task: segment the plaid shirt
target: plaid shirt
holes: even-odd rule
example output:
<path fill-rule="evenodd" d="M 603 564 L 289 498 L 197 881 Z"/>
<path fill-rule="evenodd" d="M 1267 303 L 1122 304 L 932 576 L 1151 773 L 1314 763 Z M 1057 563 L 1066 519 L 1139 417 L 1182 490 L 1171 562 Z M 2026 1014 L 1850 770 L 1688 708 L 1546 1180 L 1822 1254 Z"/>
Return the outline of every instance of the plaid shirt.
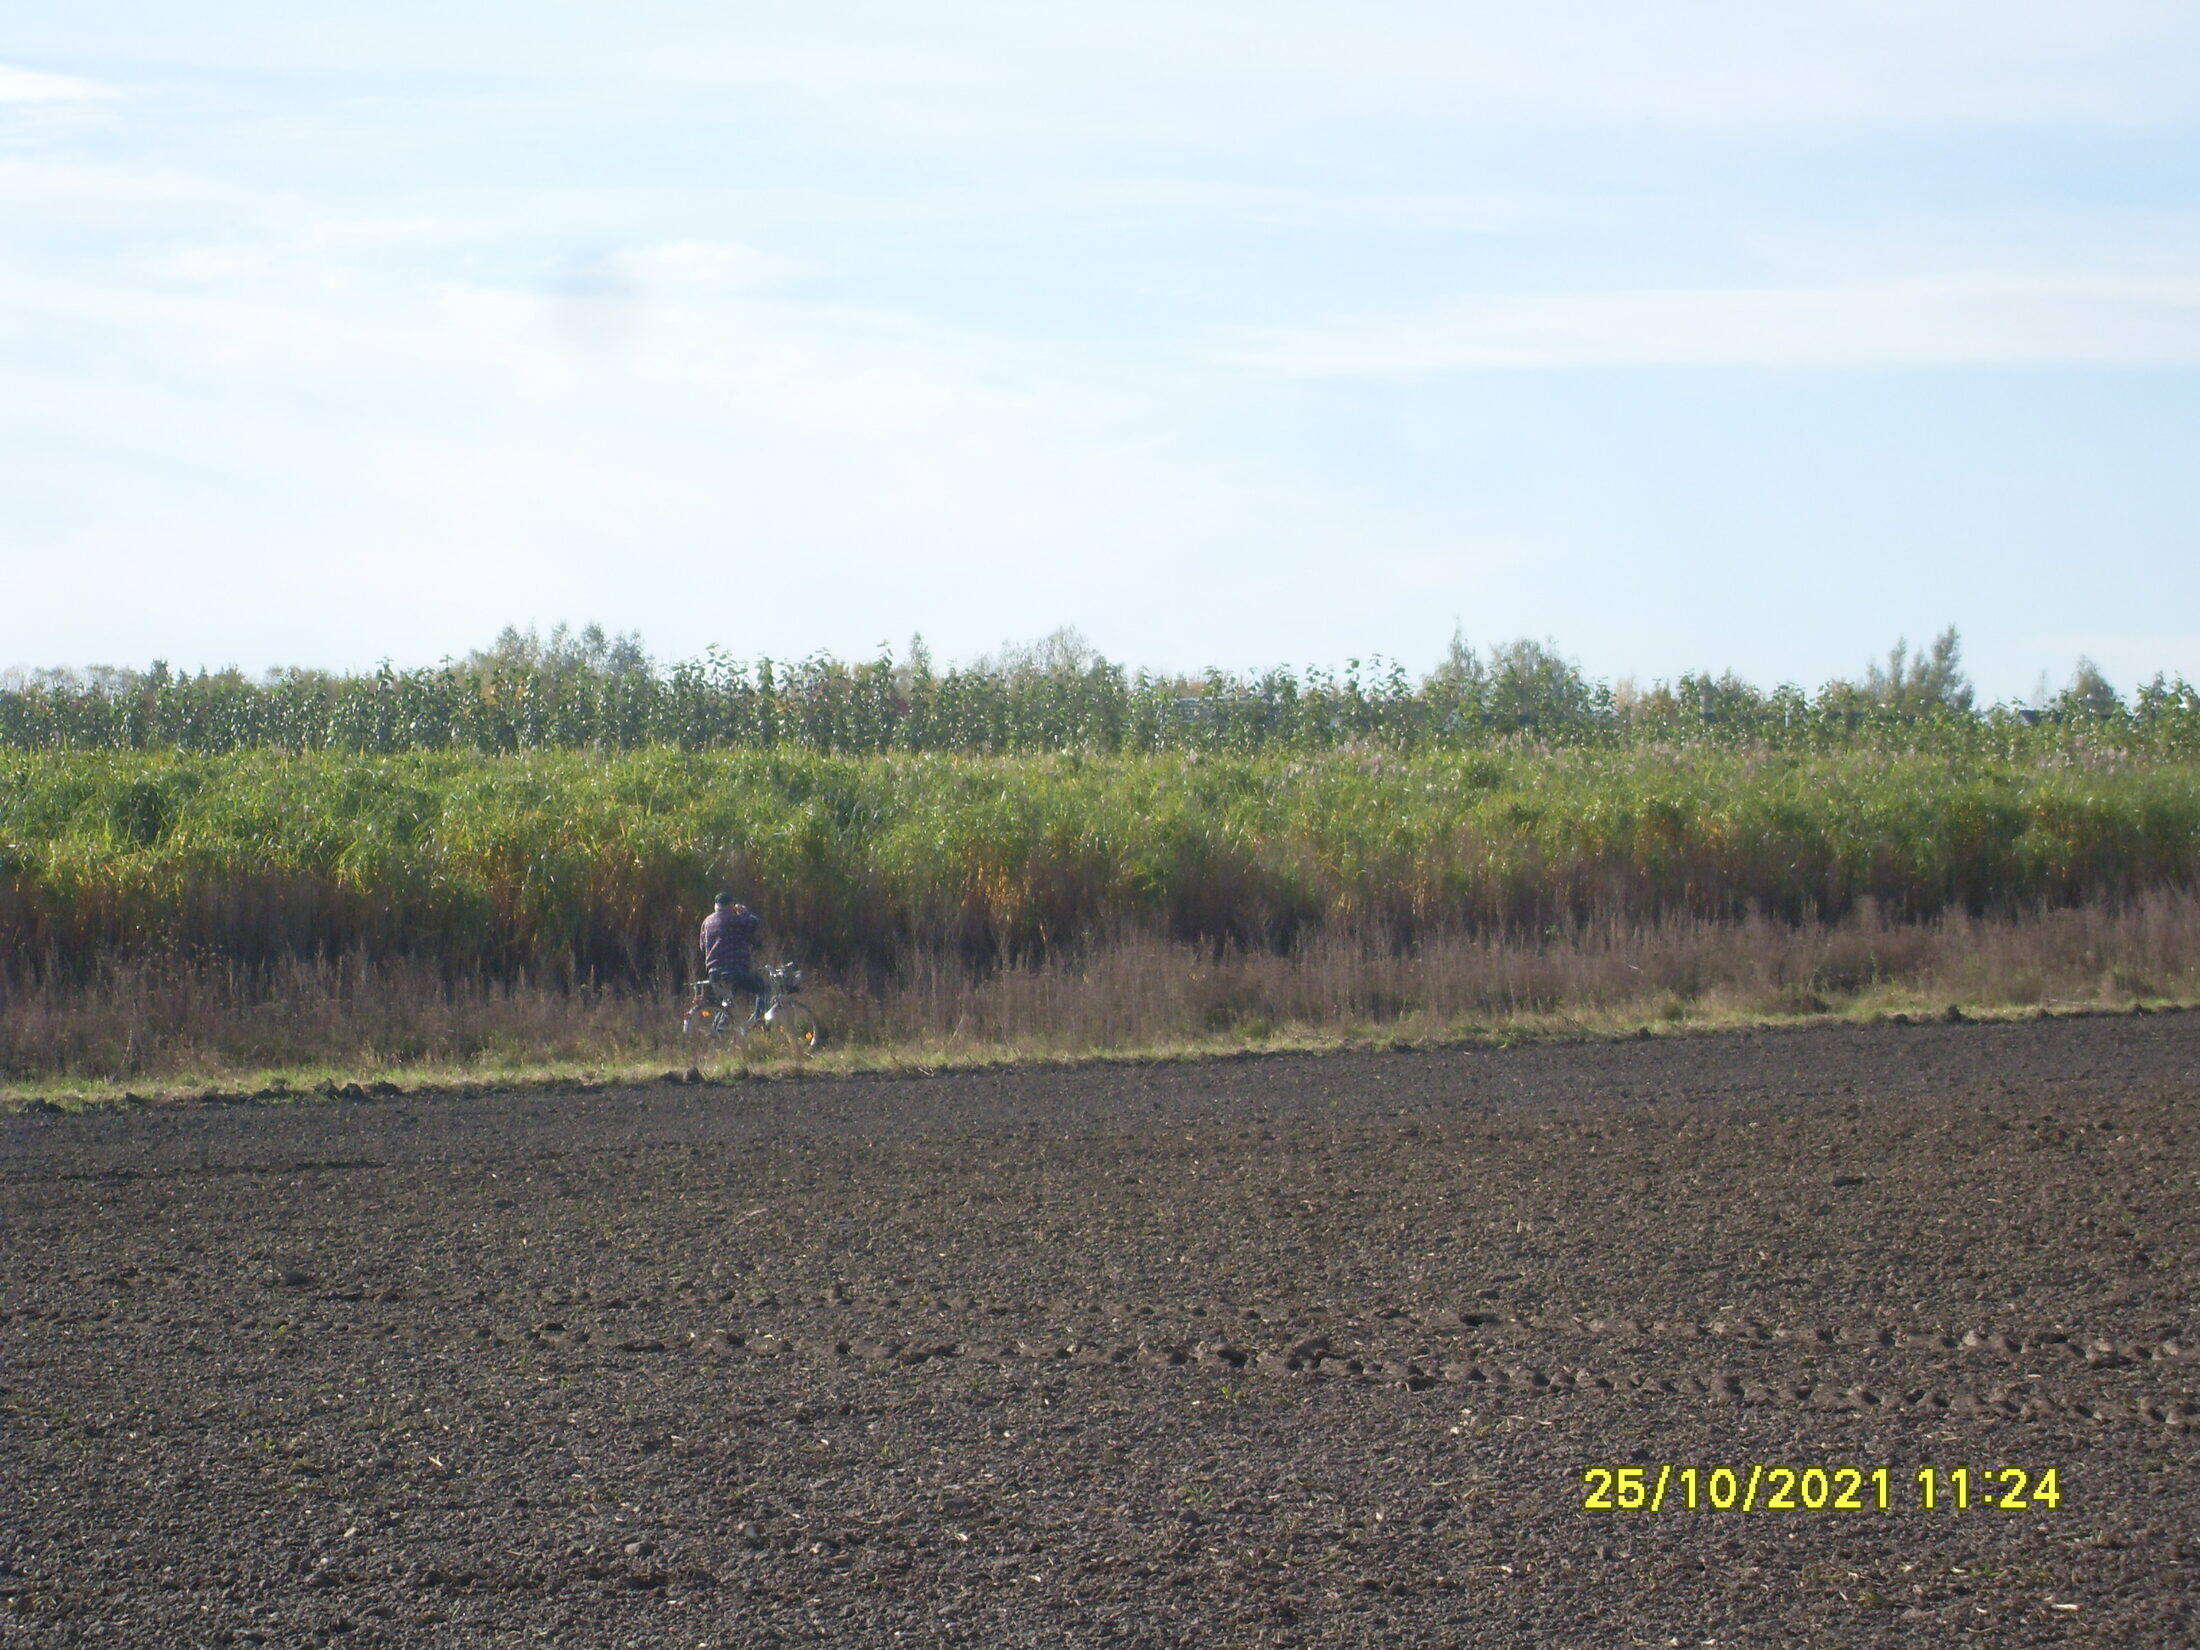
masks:
<path fill-rule="evenodd" d="M 730 908 L 714 911 L 701 925 L 701 944 L 707 973 L 739 972 L 752 969 L 751 952 L 761 919 L 753 912 L 736 913 Z"/>

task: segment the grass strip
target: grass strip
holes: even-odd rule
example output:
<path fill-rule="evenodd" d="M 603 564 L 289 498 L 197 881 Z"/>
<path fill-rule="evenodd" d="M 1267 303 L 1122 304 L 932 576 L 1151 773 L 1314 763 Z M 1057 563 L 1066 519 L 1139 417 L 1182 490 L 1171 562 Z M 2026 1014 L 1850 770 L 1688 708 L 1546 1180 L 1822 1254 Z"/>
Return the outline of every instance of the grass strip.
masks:
<path fill-rule="evenodd" d="M 833 1077 L 929 1077 L 962 1072 L 1195 1062 L 1354 1053 L 1503 1048 L 1777 1031 L 1836 1024 L 2012 1023 L 2035 1020 L 2175 1014 L 2200 1009 L 2200 997 L 2101 1002 L 1935 1004 L 1920 998 L 1878 993 L 1871 1001 L 1836 1011 L 1785 1013 L 1724 1012 L 1654 1023 L 1638 1014 L 1591 1010 L 1591 1020 L 1558 1011 L 1526 1013 L 1495 1022 L 1439 1027 L 1365 1023 L 1332 1028 L 1290 1027 L 1256 1038 L 1218 1034 L 1129 1047 L 1068 1050 L 1021 1047 L 1011 1043 L 945 1045 L 919 1043 L 753 1058 L 717 1053 L 683 1071 L 655 1062 L 564 1061 L 485 1065 L 303 1067 L 278 1070 L 184 1072 L 157 1083 L 86 1079 L 0 1090 L 0 1114 L 74 1113 L 144 1105 L 305 1103 L 439 1097 L 460 1098 L 571 1090 L 586 1092 L 664 1086 L 725 1088 Z"/>

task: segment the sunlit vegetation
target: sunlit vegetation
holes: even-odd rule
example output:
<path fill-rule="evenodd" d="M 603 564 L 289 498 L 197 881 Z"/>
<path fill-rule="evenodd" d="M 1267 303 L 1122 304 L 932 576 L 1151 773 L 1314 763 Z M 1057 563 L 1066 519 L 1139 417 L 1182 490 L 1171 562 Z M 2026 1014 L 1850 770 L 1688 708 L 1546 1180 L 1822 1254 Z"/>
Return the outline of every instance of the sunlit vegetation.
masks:
<path fill-rule="evenodd" d="M 1692 674 L 1645 688 L 1595 681 L 1548 646 L 1523 640 L 1482 652 L 1456 638 L 1444 662 L 1419 679 L 1394 664 L 1178 677 L 1131 671 L 1096 654 L 1073 633 L 937 672 L 919 641 L 904 659 L 740 661 L 717 655 L 657 667 L 635 641 L 591 631 L 542 641 L 511 631 L 497 647 L 435 669 L 339 676 L 307 671 L 178 675 L 159 663 L 145 672 L 29 673 L 0 689 L 0 750 L 344 751 L 349 753 L 712 750 L 797 751 L 831 756 L 905 753 L 1013 754 L 1312 753 L 1355 747 L 1405 752 L 1480 749 L 1522 740 L 1571 748 L 1676 745 L 1804 751 L 1884 750 L 2017 757 L 2103 744 L 2137 753 L 2200 756 L 2200 694 L 2180 678 L 2157 677 L 2126 701 L 2083 661 L 2066 689 L 2031 706 L 1975 706 L 1952 630 L 1916 654 L 1901 646 L 1852 681 L 1765 690 L 1730 675 Z"/>
<path fill-rule="evenodd" d="M 1127 675 L 1067 634 L 936 675 L 927 662 L 652 665 L 632 638 L 520 636 L 438 672 L 349 677 L 18 676 L 0 706 L 0 1072 L 159 1069 L 183 1048 L 369 1050 L 448 1059 L 530 1038 L 655 1046 L 712 892 L 732 888 L 765 914 L 767 950 L 812 963 L 843 1028 L 891 1042 L 1013 1022 L 1041 1040 L 1175 1035 L 1172 1010 L 1114 1011 L 1154 957 L 1202 1035 L 1202 956 L 1248 981 L 1224 1021 L 1333 1013 L 1520 1011 L 1663 999 L 1651 978 L 1688 980 L 1705 945 L 1737 959 L 1703 976 L 1745 1003 L 1874 990 L 1902 972 L 1951 980 L 1965 921 L 2011 936 L 2057 912 L 2086 914 L 2035 972 L 2043 992 L 2186 979 L 2200 858 L 2200 702 L 2183 682 L 2158 681 L 2126 703 L 2090 668 L 2033 706 L 1978 708 L 1960 674 L 1953 634 L 1813 695 L 1698 677 L 1645 689 L 1591 682 L 1547 647 L 1465 648 L 1418 682 L 1395 670 L 1179 681 Z M 1833 984 L 1824 960 L 1861 932 L 1890 971 Z M 2028 990 L 2026 941 L 2004 939 L 1995 991 Z M 1885 935 L 1939 923 L 1929 968 Z M 1386 985 L 1366 1001 L 1322 982 L 1343 966 Z M 1728 928 L 1747 939 L 1672 941 Z"/>
<path fill-rule="evenodd" d="M 883 967 L 918 949 L 944 949 L 978 962 L 1070 949 L 1125 932 L 1287 950 L 1312 931 L 1341 927 L 1405 944 L 1430 933 L 1512 933 L 1675 916 L 1834 920 L 1869 900 L 1895 919 L 2061 905 L 2192 883 L 2200 864 L 2200 764 L 2177 761 L 2018 761 L 1926 755 L 1512 748 L 1473 753 L 974 757 L 655 750 L 614 755 L 49 753 L 0 758 L 0 949 L 23 966 L 68 972 L 114 954 L 210 954 L 248 964 L 355 952 L 576 979 L 636 978 L 685 955 L 708 894 L 731 886 L 766 912 L 774 944 L 835 968 Z"/>

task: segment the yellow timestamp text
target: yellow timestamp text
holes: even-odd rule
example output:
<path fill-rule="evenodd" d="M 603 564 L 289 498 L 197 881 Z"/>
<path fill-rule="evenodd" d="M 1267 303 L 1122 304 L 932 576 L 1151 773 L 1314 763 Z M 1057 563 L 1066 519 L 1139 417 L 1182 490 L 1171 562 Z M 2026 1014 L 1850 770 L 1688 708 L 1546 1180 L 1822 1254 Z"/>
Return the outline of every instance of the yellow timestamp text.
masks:
<path fill-rule="evenodd" d="M 1583 1511 L 1631 1513 L 1690 1512 L 1891 1512 L 1904 1507 L 1933 1512 L 2058 1510 L 2065 1496 L 2059 1467 L 1886 1466 L 1666 1465 L 1592 1466 L 1583 1470 Z"/>

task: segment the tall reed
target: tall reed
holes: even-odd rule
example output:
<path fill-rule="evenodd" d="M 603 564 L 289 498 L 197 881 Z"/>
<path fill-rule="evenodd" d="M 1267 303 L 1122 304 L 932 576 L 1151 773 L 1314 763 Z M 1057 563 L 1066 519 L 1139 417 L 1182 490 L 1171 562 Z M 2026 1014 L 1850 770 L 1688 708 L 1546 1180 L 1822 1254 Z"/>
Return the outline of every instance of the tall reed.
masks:
<path fill-rule="evenodd" d="M 969 757 L 651 750 L 621 755 L 47 753 L 0 759 L 0 972 L 13 979 L 82 978 L 108 962 L 178 955 L 260 966 L 311 958 L 407 959 L 458 976 L 635 983 L 689 967 L 696 921 L 718 887 L 742 893 L 765 914 L 768 946 L 874 980 L 928 950 L 983 966 L 1076 953 L 1111 935 L 1289 953 L 1323 931 L 1379 936 L 1401 948 L 1437 935 L 1524 935 L 1681 918 L 1834 921 L 1868 902 L 1897 920 L 2075 905 L 2194 885 L 2200 866 L 2200 762 L 2059 759 L 2046 763 L 1857 752 L 1828 756 L 1702 749 L 1558 750 L 1522 746 L 1482 753 Z"/>

